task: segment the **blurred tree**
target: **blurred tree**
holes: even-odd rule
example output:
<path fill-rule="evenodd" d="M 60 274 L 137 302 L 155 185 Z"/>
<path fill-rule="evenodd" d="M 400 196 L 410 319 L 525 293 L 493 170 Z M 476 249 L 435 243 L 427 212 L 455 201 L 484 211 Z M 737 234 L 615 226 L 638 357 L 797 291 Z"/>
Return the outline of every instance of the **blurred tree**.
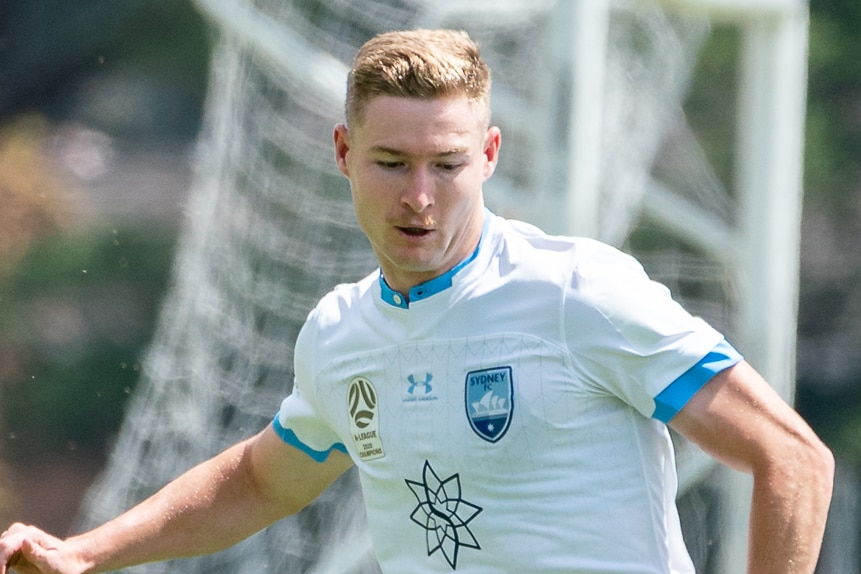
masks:
<path fill-rule="evenodd" d="M 62 181 L 57 167 L 44 152 L 44 140 L 48 132 L 47 122 L 40 116 L 30 115 L 22 117 L 0 129 L 0 202 L 3 206 L 0 216 L 0 277 L 10 274 L 33 241 L 39 236 L 56 231 L 68 222 L 66 186 Z"/>
<path fill-rule="evenodd" d="M 204 20 L 190 0 L 43 0 L 36 2 L 25 0 L 8 0 L 0 4 L 0 118 L 8 118 L 22 112 L 37 110 L 55 119 L 66 119 L 82 106 L 81 101 L 93 95 L 86 83 L 119 75 L 145 79 L 167 95 L 158 102 L 161 111 L 160 124 L 142 126 L 146 130 L 159 129 L 161 137 L 181 132 L 184 137 L 194 137 L 200 120 L 201 102 L 206 90 L 209 49 L 208 31 Z M 125 111 L 130 114 L 139 113 L 133 106 L 125 106 Z M 110 130 L 104 123 L 93 127 Z M 95 114 L 85 120 L 100 120 Z"/>
<path fill-rule="evenodd" d="M 861 36 L 857 33 L 861 25 L 861 4 L 855 0 L 820 0 L 810 4 L 811 11 L 806 160 L 805 168 L 807 197 L 810 201 L 827 209 L 832 217 L 858 214 L 845 208 L 856 197 L 861 186 L 861 57 Z"/>

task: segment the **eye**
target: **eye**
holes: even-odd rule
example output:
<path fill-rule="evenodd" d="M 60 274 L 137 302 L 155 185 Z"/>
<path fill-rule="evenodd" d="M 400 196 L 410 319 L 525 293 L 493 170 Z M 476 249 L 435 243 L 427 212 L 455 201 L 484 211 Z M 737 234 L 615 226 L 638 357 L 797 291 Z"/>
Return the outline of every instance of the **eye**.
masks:
<path fill-rule="evenodd" d="M 463 167 L 463 163 L 457 162 L 445 162 L 437 165 L 439 169 L 445 172 L 455 172 L 459 170 Z"/>
<path fill-rule="evenodd" d="M 385 160 L 379 160 L 374 163 L 380 167 L 387 170 L 392 170 L 397 169 L 403 166 L 403 162 L 392 160 L 387 161 Z"/>

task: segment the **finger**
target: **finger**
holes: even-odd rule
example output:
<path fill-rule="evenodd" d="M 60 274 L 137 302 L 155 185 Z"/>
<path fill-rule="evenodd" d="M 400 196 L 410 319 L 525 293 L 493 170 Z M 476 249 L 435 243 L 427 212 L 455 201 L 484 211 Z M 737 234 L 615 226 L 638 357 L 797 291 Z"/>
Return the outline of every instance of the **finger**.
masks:
<path fill-rule="evenodd" d="M 9 574 L 46 574 L 50 572 L 56 572 L 56 570 L 52 569 L 46 559 L 47 557 L 46 550 L 41 547 L 38 542 L 30 540 L 23 540 L 21 547 L 21 551 L 17 553 L 9 563 L 8 568 Z"/>
<path fill-rule="evenodd" d="M 21 546 L 24 540 L 21 529 L 17 529 L 17 533 L 10 528 L 0 536 L 0 574 L 7 574 L 7 572 L 12 572 L 11 568 L 21 562 Z"/>
<path fill-rule="evenodd" d="M 19 555 L 19 550 L 22 539 L 13 532 L 21 529 L 16 529 L 13 525 L 0 536 L 0 574 L 7 574 L 8 566 L 16 562 Z"/>
<path fill-rule="evenodd" d="M 23 542 L 21 549 L 21 554 L 25 561 L 34 566 L 33 570 L 43 571 L 45 568 L 47 560 L 45 549 L 40 544 L 40 543 L 31 539 L 28 539 Z"/>
<path fill-rule="evenodd" d="M 18 550 L 22 540 L 26 538 L 29 527 L 19 523 L 10 526 L 0 537 L 0 561 L 5 565 L 12 553 Z"/>
<path fill-rule="evenodd" d="M 8 527 L 8 529 L 4 532 L 2 536 L 6 536 L 8 534 L 14 534 L 33 527 L 29 526 L 29 525 L 18 522 L 19 523 L 14 523 Z"/>
<path fill-rule="evenodd" d="M 45 556 L 41 546 L 51 547 L 56 539 L 36 527 L 18 523 L 11 526 L 0 538 L 0 574 L 6 574 L 12 572 L 23 574 L 34 572 L 40 571 L 30 564 L 29 555 Z M 35 547 L 39 549 L 34 552 Z"/>
<path fill-rule="evenodd" d="M 15 566 L 19 564 L 21 559 L 21 551 L 16 551 L 10 556 L 8 560 L 0 561 L 0 574 L 5 574 L 8 572 L 16 572 Z"/>

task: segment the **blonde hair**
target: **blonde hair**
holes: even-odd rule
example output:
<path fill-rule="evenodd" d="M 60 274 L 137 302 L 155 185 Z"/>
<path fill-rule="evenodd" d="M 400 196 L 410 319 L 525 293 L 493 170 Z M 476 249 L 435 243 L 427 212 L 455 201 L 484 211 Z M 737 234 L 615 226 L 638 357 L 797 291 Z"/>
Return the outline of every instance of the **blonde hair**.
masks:
<path fill-rule="evenodd" d="M 490 69 L 481 57 L 479 49 L 466 32 L 446 30 L 420 30 L 400 31 L 381 34 L 368 41 L 360 48 L 348 77 L 345 111 L 348 124 L 361 123 L 366 104 L 375 97 L 387 96 L 428 99 L 465 94 L 481 111 L 486 127 L 490 121 Z"/>

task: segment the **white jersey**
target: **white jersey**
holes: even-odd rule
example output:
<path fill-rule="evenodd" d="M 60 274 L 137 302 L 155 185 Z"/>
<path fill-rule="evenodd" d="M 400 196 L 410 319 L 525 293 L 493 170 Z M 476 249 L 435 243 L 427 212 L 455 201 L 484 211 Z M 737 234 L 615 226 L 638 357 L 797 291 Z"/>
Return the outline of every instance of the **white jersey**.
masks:
<path fill-rule="evenodd" d="M 665 423 L 715 372 L 741 359 L 716 330 L 681 309 L 665 287 L 650 281 L 635 260 L 597 241 L 547 236 L 531 226 L 489 215 L 482 239 L 474 255 L 447 274 L 412 290 L 408 300 L 388 288 L 378 271 L 356 284 L 340 286 L 323 298 L 302 329 L 295 348 L 295 389 L 283 404 L 273 426 L 286 441 L 322 461 L 333 448 L 347 451 L 358 467 L 375 552 L 384 572 L 682 573 L 694 571 L 682 539 L 675 503 L 677 483 L 672 447 Z"/>

